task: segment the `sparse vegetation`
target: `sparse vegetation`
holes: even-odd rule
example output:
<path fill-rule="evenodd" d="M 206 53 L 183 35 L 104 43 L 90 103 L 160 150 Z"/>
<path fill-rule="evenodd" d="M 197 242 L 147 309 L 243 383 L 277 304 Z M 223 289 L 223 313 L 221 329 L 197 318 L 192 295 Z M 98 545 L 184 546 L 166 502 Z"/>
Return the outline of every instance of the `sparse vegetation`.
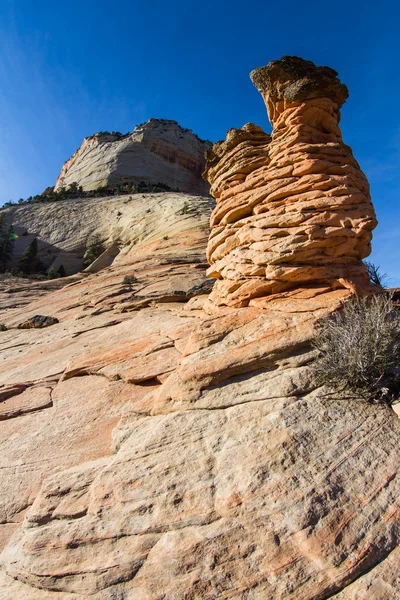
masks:
<path fill-rule="evenodd" d="M 322 321 L 313 344 L 321 353 L 315 364 L 315 373 L 319 384 L 324 384 L 336 391 L 350 391 L 372 402 L 392 403 L 398 398 L 400 387 L 400 313 L 395 309 L 390 294 L 380 294 L 369 298 L 356 298 L 348 302 L 341 311 Z"/>
<path fill-rule="evenodd" d="M 122 283 L 127 285 L 132 284 L 138 281 L 135 275 L 128 275 L 126 276 L 125 276 Z"/>
<path fill-rule="evenodd" d="M 385 283 L 388 278 L 387 273 L 382 273 L 379 266 L 377 266 L 373 263 L 366 261 L 363 262 L 367 267 L 371 283 L 381 288 L 385 288 Z"/>
<path fill-rule="evenodd" d="M 58 274 L 60 278 L 62 278 L 66 276 L 66 272 L 64 266 L 61 264 L 57 271 Z"/>
<path fill-rule="evenodd" d="M 155 193 L 172 191 L 169 186 L 160 182 L 155 184 L 142 181 L 138 183 L 130 182 L 113 186 L 104 186 L 100 187 L 95 190 L 86 191 L 74 181 L 68 186 L 65 185 L 63 180 L 60 180 L 60 186 L 57 191 L 52 187 L 48 187 L 41 194 L 29 197 L 25 200 L 21 198 L 17 204 L 25 204 L 49 202 L 54 202 L 64 200 L 82 198 L 105 197 L 111 196 L 128 195 L 143 193 Z M 4 207 L 9 207 L 15 205 L 14 201 L 9 201 L 4 204 Z"/>
<path fill-rule="evenodd" d="M 117 131 L 101 131 L 94 135 L 111 135 L 115 136 L 119 138 L 124 137 L 131 134 L 130 133 L 130 132 L 123 134 L 121 132 Z"/>
<path fill-rule="evenodd" d="M 14 234 L 12 226 L 7 223 L 5 213 L 0 216 L 0 272 L 5 272 L 8 265 L 11 260 L 14 248 Z"/>
<path fill-rule="evenodd" d="M 98 235 L 94 235 L 92 239 L 87 241 L 87 248 L 85 253 L 83 257 L 83 263 L 85 268 L 91 264 L 104 252 L 105 248 L 103 243 L 100 239 Z"/>
<path fill-rule="evenodd" d="M 185 201 L 180 212 L 181 216 L 182 215 L 188 214 L 190 210 L 190 206 L 189 202 L 185 200 Z"/>
<path fill-rule="evenodd" d="M 7 331 L 7 327 L 4 325 L 5 324 L 0 322 L 0 331 Z"/>
<path fill-rule="evenodd" d="M 43 273 L 44 269 L 42 262 L 38 259 L 37 255 L 38 247 L 38 243 L 35 237 L 30 244 L 26 248 L 19 260 L 18 265 L 18 271 L 24 275 L 28 275 L 38 273 Z"/>
<path fill-rule="evenodd" d="M 47 273 L 47 279 L 50 280 L 59 278 L 59 274 L 57 270 L 54 266 L 51 266 Z"/>

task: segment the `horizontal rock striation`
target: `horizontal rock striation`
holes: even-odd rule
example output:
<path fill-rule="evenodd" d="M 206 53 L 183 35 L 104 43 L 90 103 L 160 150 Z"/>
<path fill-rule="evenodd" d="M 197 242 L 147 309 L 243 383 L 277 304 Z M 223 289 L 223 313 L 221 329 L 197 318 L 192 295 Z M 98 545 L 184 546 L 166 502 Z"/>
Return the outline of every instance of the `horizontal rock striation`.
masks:
<path fill-rule="evenodd" d="M 343 143 L 339 126 L 340 108 L 348 96 L 347 88 L 336 76 L 337 72 L 327 67 L 317 67 L 311 62 L 295 57 L 284 57 L 252 72 L 251 79 L 264 98 L 273 130 L 271 137 L 251 123 L 228 132 L 226 141 L 216 143 L 208 153 L 205 173 L 217 202 L 211 221 L 212 230 L 208 244 L 209 274 L 218 279 L 211 298 L 214 305 L 243 306 L 255 304 L 266 307 L 276 294 L 302 294 L 308 298 L 333 289 L 346 289 L 362 293 L 368 289 L 367 269 L 361 261 L 371 252 L 371 233 L 376 223 L 367 180 L 353 156 L 351 148 Z"/>
<path fill-rule="evenodd" d="M 64 165 L 57 180 L 55 188 L 57 190 L 63 185 L 67 186 L 74 182 L 78 183 L 85 191 L 94 190 L 103 186 L 113 186 L 121 184 L 143 182 L 154 185 L 160 182 L 174 190 L 196 194 L 208 194 L 209 185 L 200 177 L 205 164 L 205 153 L 210 147 L 211 143 L 200 139 L 190 130 L 180 127 L 178 123 L 172 120 L 151 119 L 146 123 L 139 125 L 129 134 L 101 133 L 85 138 L 81 146 Z"/>

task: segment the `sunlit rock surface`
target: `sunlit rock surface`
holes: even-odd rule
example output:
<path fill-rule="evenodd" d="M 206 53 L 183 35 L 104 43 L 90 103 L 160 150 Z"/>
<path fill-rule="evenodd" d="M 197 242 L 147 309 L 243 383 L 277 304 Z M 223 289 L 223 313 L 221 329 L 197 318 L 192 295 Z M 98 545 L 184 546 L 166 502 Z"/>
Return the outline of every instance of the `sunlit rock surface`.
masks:
<path fill-rule="evenodd" d="M 56 183 L 56 191 L 63 185 L 67 186 L 74 182 L 82 186 L 85 191 L 96 189 L 103 186 L 113 186 L 127 183 L 166 184 L 173 190 L 195 194 L 208 194 L 209 185 L 200 177 L 205 163 L 205 153 L 210 147 L 210 142 L 202 140 L 190 130 L 181 127 L 175 120 L 151 119 L 146 123 L 139 125 L 130 133 L 122 136 L 111 133 L 98 133 L 85 139 L 80 147 L 63 166 Z"/>

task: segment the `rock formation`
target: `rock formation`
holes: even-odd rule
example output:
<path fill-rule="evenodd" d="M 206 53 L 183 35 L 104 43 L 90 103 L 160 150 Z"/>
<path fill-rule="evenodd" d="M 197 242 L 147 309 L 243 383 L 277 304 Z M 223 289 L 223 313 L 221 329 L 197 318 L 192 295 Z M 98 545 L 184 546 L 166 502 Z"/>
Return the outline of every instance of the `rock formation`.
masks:
<path fill-rule="evenodd" d="M 310 344 L 316 319 L 328 313 L 363 282 L 361 269 L 352 272 L 340 253 L 344 283 L 302 281 L 299 287 L 293 277 L 286 291 L 252 298 L 248 307 L 243 299 L 207 315 L 201 308 L 215 306 L 206 296 L 211 282 L 205 278 L 209 199 L 158 194 L 118 207 L 125 224 L 118 236 L 119 252 L 111 264 L 94 272 L 71 276 L 60 290 L 60 281 L 0 283 L 0 319 L 8 329 L 0 333 L 0 526 L 0 599 L 49 600 L 314 600 L 387 600 L 400 597 L 399 562 L 400 550 L 400 422 L 391 407 L 364 403 L 360 398 L 337 399 L 316 386 L 311 366 L 315 353 Z M 236 189 L 255 180 L 262 182 L 262 168 L 273 142 L 257 127 L 247 126 L 224 142 L 225 173 L 214 186 Z M 17 329 L 18 324 L 37 314 L 52 316 L 60 321 L 45 329 Z M 305 204 L 299 214 L 336 218 L 323 207 L 333 201 L 318 195 L 323 208 Z M 232 196 L 229 202 L 233 220 L 223 225 L 240 228 L 241 212 L 249 209 Z M 363 238 L 350 204 L 336 196 L 351 216 L 341 227 Z M 288 231 L 297 254 L 303 235 L 286 225 L 267 229 L 269 242 L 272 229 Z M 291 203 L 282 203 L 282 215 L 295 219 Z M 366 241 L 373 221 L 367 201 Z M 216 283 L 215 303 L 222 303 L 221 288 L 223 280 Z M 262 275 L 245 272 L 246 278 L 258 284 Z M 348 245 L 350 255 L 357 242 Z"/>
<path fill-rule="evenodd" d="M 368 288 L 368 271 L 361 261 L 370 253 L 371 232 L 376 224 L 367 180 L 353 156 L 350 148 L 343 143 L 339 126 L 340 108 L 348 96 L 347 87 L 338 80 L 336 71 L 327 67 L 317 67 L 311 62 L 295 57 L 286 57 L 251 72 L 252 81 L 263 96 L 273 128 L 271 137 L 250 122 L 241 129 L 229 130 L 226 141 L 217 143 L 210 149 L 205 173 L 217 202 L 211 221 L 212 229 L 207 252 L 210 264 L 209 275 L 218 278 L 211 300 L 215 305 L 240 306 L 254 305 L 267 307 L 277 294 L 289 296 L 311 298 L 325 291 L 346 288 L 361 293 Z"/>
<path fill-rule="evenodd" d="M 188 129 L 181 128 L 177 122 L 172 120 L 151 119 L 146 123 L 139 125 L 129 134 L 101 133 L 85 138 L 81 146 L 62 168 L 55 187 L 57 191 L 61 185 L 68 185 L 75 182 L 86 191 L 96 189 L 103 186 L 113 186 L 121 184 L 143 182 L 154 185 L 159 182 L 168 186 L 173 190 L 201 195 L 208 194 L 209 187 L 201 177 L 205 162 L 205 153 L 210 147 L 210 142 L 201 140 Z"/>

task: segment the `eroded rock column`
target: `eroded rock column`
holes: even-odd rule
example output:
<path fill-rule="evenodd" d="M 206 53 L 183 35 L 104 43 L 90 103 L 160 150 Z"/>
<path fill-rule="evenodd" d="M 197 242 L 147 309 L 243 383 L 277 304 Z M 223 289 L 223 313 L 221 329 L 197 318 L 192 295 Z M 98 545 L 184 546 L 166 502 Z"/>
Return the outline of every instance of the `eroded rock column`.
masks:
<path fill-rule="evenodd" d="M 253 71 L 250 78 L 263 96 L 273 128 L 272 136 L 267 135 L 262 129 L 250 123 L 239 129 L 229 130 L 226 141 L 216 143 L 208 153 L 204 176 L 210 183 L 217 205 L 211 217 L 211 233 L 208 245 L 209 275 L 218 279 L 209 301 L 218 306 L 269 306 L 275 295 L 300 291 L 308 297 L 341 288 L 358 293 L 367 293 L 369 289 L 368 272 L 361 260 L 370 254 L 372 233 L 376 223 L 367 180 L 354 157 L 350 147 L 344 144 L 339 126 L 340 108 L 348 97 L 348 91 L 333 69 L 315 66 L 312 62 L 295 57 L 283 57 Z"/>

